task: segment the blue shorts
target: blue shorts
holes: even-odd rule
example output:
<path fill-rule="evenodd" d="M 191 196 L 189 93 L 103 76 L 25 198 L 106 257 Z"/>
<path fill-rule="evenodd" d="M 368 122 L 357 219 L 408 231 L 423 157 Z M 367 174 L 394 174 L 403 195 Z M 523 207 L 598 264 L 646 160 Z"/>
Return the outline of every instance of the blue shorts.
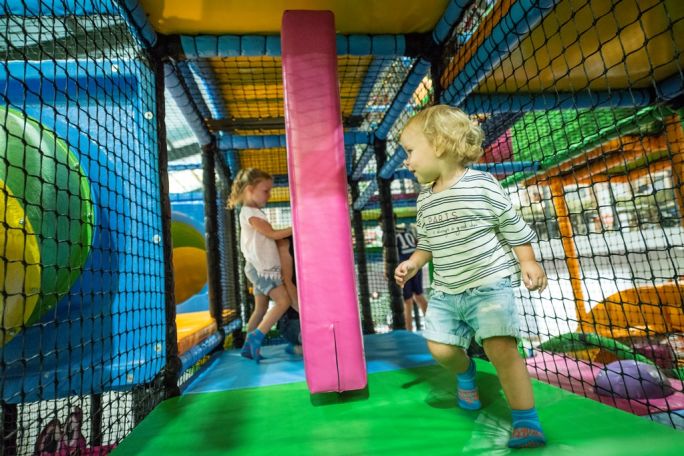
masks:
<path fill-rule="evenodd" d="M 515 298 L 510 278 L 504 278 L 494 283 L 468 289 L 461 293 L 455 294 L 450 294 L 435 290 L 431 294 L 425 319 L 425 329 L 422 334 L 426 339 L 445 344 L 452 345 L 467 349 L 474 335 L 477 344 L 482 344 L 482 340 L 497 336 L 507 336 L 519 338 L 520 334 L 520 326 Z"/>
<path fill-rule="evenodd" d="M 414 294 L 419 295 L 423 294 L 423 278 L 422 269 L 417 272 L 415 276 L 411 278 L 408 282 L 406 282 L 403 288 L 403 297 L 405 301 L 411 299 Z"/>
<path fill-rule="evenodd" d="M 254 290 L 254 295 L 268 295 L 270 291 L 279 286 L 282 285 L 282 278 L 275 279 L 258 275 L 257 271 L 251 263 L 246 263 L 244 272 L 248 280 L 252 283 Z"/>

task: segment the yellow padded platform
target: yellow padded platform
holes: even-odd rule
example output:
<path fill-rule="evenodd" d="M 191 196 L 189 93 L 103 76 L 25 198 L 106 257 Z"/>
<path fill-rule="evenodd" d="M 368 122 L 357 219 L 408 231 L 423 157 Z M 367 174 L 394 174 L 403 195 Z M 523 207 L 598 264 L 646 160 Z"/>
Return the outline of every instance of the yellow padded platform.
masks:
<path fill-rule="evenodd" d="M 217 331 L 217 325 L 215 319 L 211 316 L 209 311 L 199 311 L 201 312 L 181 313 L 176 315 L 178 349 L 179 355 L 186 352 L 192 347 L 198 344 L 212 334 Z"/>

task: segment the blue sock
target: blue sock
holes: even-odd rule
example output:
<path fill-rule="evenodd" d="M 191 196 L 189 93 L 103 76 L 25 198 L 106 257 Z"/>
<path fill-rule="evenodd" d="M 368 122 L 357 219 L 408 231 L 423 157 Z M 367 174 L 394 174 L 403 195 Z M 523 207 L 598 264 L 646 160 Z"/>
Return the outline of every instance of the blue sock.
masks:
<path fill-rule="evenodd" d="M 513 429 L 511 437 L 507 445 L 511 448 L 528 448 L 544 446 L 546 442 L 536 410 L 534 407 L 527 410 L 512 410 L 512 425 Z"/>
<path fill-rule="evenodd" d="M 481 404 L 476 384 L 476 369 L 473 360 L 471 359 L 467 370 L 461 374 L 457 374 L 458 406 L 466 410 L 477 410 L 481 408 Z"/>
<path fill-rule="evenodd" d="M 265 336 L 259 329 L 255 329 L 254 331 L 248 334 L 245 343 L 241 352 L 241 355 L 250 359 L 254 359 L 258 363 L 265 358 L 260 355 L 260 349 L 263 342 Z"/>

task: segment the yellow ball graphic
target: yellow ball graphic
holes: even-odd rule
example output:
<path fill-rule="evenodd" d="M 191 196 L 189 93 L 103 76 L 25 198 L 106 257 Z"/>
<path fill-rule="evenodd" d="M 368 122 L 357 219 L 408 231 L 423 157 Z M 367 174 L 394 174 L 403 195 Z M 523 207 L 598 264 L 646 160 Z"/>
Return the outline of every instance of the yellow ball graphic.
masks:
<path fill-rule="evenodd" d="M 39 298 L 41 275 L 39 243 L 30 222 L 26 216 L 22 206 L 4 182 L 0 181 L 0 331 L 0 347 L 8 342 L 20 331 L 33 312 Z"/>

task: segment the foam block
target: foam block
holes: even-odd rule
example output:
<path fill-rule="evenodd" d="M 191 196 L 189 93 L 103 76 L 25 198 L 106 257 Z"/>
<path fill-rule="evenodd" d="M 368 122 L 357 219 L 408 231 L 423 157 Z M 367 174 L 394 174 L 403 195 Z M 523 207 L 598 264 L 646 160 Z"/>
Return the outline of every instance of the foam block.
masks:
<path fill-rule="evenodd" d="M 330 11 L 286 11 L 283 16 L 281 36 L 286 130 L 296 266 L 306 380 L 311 393 L 364 389 L 367 382 L 356 290 L 347 190 L 345 159 L 337 75 L 337 64 L 334 16 Z"/>

